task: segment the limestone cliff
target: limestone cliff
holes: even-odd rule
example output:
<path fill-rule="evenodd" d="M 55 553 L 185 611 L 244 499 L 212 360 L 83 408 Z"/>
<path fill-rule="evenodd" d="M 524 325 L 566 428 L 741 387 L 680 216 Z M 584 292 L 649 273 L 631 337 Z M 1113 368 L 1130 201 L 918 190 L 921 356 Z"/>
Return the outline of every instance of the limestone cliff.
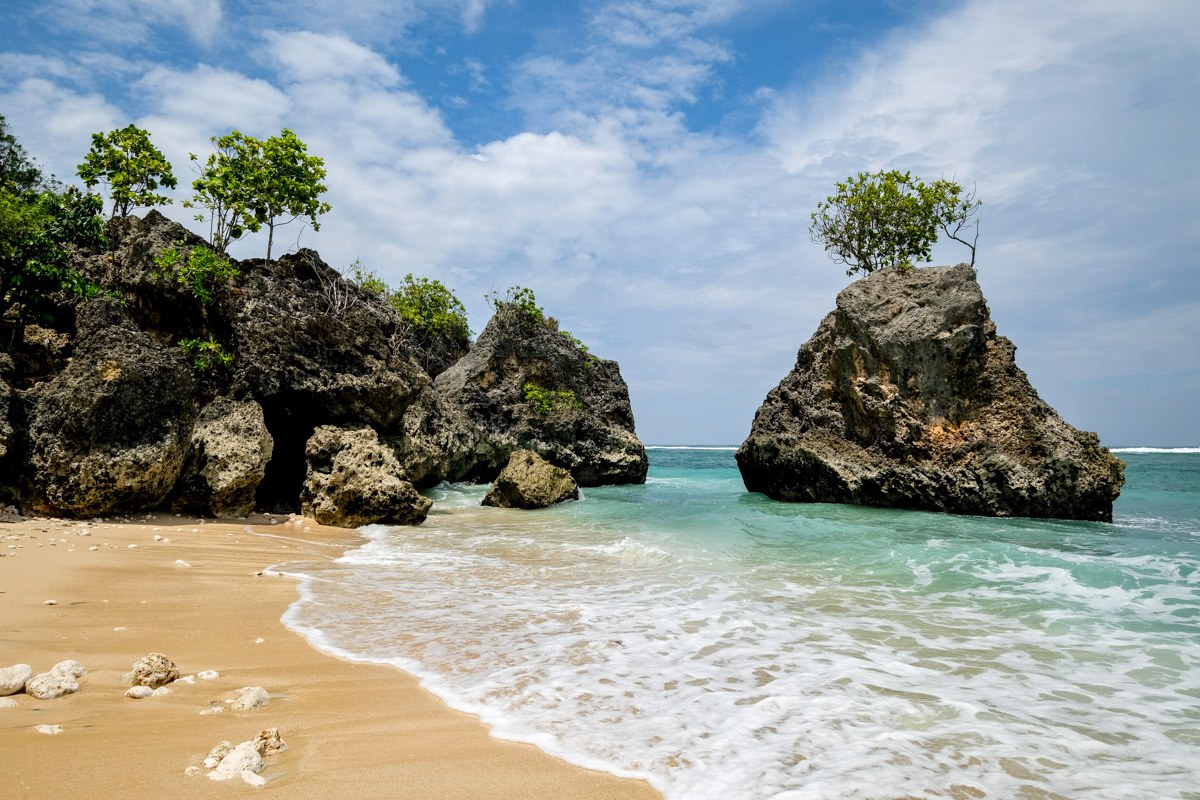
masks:
<path fill-rule="evenodd" d="M 41 512 L 74 515 L 171 508 L 226 515 L 244 514 L 251 508 L 298 511 L 302 501 L 325 518 L 355 525 L 367 518 L 418 523 L 425 513 L 416 489 L 447 479 L 491 480 L 517 446 L 529 446 L 589 485 L 645 479 L 645 453 L 635 435 L 627 390 L 615 363 L 589 357 L 553 330 L 518 341 L 499 323 L 489 326 L 458 369 L 446 365 L 462 353 L 463 341 L 422 341 L 419 349 L 398 313 L 388 303 L 338 274 L 309 249 L 271 261 L 236 261 L 237 280 L 214 288 L 206 302 L 155 266 L 168 247 L 185 252 L 205 244 L 178 224 L 151 210 L 144 218 L 124 217 L 109 222 L 105 248 L 77 255 L 74 269 L 104 289 L 104 296 L 88 301 L 59 296 L 53 319 L 36 326 L 11 316 L 0 318 L 0 331 L 14 348 L 0 359 L 0 501 Z M 521 395 L 521 381 L 536 380 L 576 390 L 585 410 L 537 417 Z M 386 493 L 348 476 L 369 461 L 389 476 Z M 229 362 L 201 364 L 182 344 L 218 346 Z M 432 373 L 458 374 L 435 389 Z M 479 387 L 479 368 L 494 378 L 495 385 Z"/>
<path fill-rule="evenodd" d="M 1040 517 L 1111 521 L 1112 505 L 1123 483 L 1123 463 L 1099 444 L 1098 436 L 1073 428 L 1040 398 L 1014 360 L 1015 345 L 997 333 L 973 269 L 962 265 L 874 273 L 844 289 L 812 338 L 800 348 L 794 369 L 768 394 L 736 456 L 746 488 L 784 501 L 845 503 L 983 515 Z"/>

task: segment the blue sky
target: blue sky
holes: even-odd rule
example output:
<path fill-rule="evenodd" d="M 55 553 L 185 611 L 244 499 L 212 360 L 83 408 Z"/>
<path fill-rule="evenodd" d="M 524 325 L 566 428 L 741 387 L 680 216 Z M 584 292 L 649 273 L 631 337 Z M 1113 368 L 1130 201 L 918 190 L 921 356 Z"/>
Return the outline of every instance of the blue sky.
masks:
<path fill-rule="evenodd" d="M 765 393 L 781 379 L 848 279 L 807 236 L 808 214 L 839 180 L 859 170 L 897 168 L 974 183 L 983 202 L 977 269 L 1000 332 L 1012 339 L 1035 387 L 1068 421 L 1114 445 L 1200 445 L 1200 227 L 1196 207 L 1200 183 L 1200 4 L 1190 0 L 877 0 L 593 0 L 313 0 L 307 2 L 208 0 L 8 0 L 0 10 L 0 110 L 26 149 L 61 178 L 71 180 L 93 133 L 136 122 L 174 162 L 184 200 L 190 183 L 187 153 L 207 154 L 209 138 L 235 128 L 264 137 L 289 126 L 328 164 L 331 211 L 319 230 L 283 228 L 284 244 L 314 247 L 336 268 L 358 260 L 394 283 L 407 272 L 441 278 L 464 299 L 476 332 L 487 322 L 486 292 L 518 284 L 534 288 L 543 307 L 599 355 L 617 359 L 629 384 L 639 433 L 646 443 L 740 443 Z M 935 249 L 935 264 L 961 260 L 965 250 L 951 242 Z M 265 252 L 265 242 L 251 237 L 231 251 L 242 258 Z M 162 210 L 182 222 L 191 214 L 177 204 Z"/>

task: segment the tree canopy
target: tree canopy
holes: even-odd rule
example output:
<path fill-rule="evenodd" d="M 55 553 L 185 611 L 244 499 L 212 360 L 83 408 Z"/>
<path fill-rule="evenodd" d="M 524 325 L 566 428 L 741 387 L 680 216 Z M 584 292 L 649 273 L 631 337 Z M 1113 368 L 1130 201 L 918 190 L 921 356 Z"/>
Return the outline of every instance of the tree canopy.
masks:
<path fill-rule="evenodd" d="M 848 275 L 892 267 L 903 270 L 911 267 L 914 261 L 929 261 L 939 231 L 969 247 L 973 266 L 979 225 L 976 221 L 974 239 L 967 241 L 965 231 L 981 203 L 976 200 L 974 191 L 967 192 L 954 181 L 942 179 L 927 184 L 909 173 L 892 170 L 873 173 L 862 172 L 836 184 L 837 191 L 819 204 L 811 216 L 810 236 L 814 242 L 823 245 L 834 262 L 846 265 Z"/>
<path fill-rule="evenodd" d="M 130 124 L 124 128 L 92 135 L 92 145 L 84 160 L 77 168 L 79 176 L 90 189 L 100 183 L 104 184 L 113 203 L 111 217 L 127 215 L 133 208 L 171 203 L 171 198 L 157 192 L 160 186 L 174 189 L 177 185 L 171 165 L 160 150 L 151 142 L 147 131 Z"/>
<path fill-rule="evenodd" d="M 237 131 L 212 139 L 215 152 L 210 155 L 193 183 L 194 197 L 184 205 L 207 208 L 211 243 L 222 252 L 246 230 L 256 232 L 265 225 L 268 229 L 267 259 L 271 258 L 275 228 L 305 217 L 314 228 L 319 230 L 318 216 L 330 210 L 329 204 L 319 200 L 327 188 L 322 182 L 326 174 L 323 159 L 308 154 L 306 145 L 288 128 L 264 141 Z"/>

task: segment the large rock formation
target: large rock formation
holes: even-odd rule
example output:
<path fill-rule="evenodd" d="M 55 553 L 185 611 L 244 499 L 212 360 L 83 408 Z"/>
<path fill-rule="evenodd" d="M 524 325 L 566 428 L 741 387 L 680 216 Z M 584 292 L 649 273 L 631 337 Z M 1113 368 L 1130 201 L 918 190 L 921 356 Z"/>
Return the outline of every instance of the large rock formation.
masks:
<path fill-rule="evenodd" d="M 322 425 L 307 442 L 308 475 L 301 498 L 303 513 L 322 524 L 344 527 L 355 527 L 378 522 L 396 524 L 421 524 L 433 502 L 419 494 L 410 482 L 404 479 L 400 466 L 391 449 L 381 444 L 375 431 L 370 428 L 347 429 Z"/>
<path fill-rule="evenodd" d="M 1123 483 L 1123 463 L 1100 445 L 1096 434 L 1074 430 L 1040 399 L 1014 360 L 1015 345 L 997 333 L 972 268 L 962 265 L 875 273 L 841 291 L 835 309 L 800 350 L 795 368 L 768 396 L 756 414 L 750 434 L 736 455 L 747 490 L 785 501 L 846 503 L 984 515 L 1064 518 L 1112 521 L 1112 504 Z"/>
<path fill-rule="evenodd" d="M 113 509 L 154 508 L 164 500 L 180 474 L 195 416 L 193 375 L 179 348 L 160 345 L 130 322 L 123 308 L 113 300 L 97 299 L 85 306 L 80 319 L 74 354 L 65 370 L 32 390 L 29 425 L 30 477 L 43 509 L 79 516 L 100 515 Z"/>
<path fill-rule="evenodd" d="M 507 508 L 538 509 L 579 497 L 579 487 L 567 470 L 550 464 L 535 453 L 527 450 L 518 450 L 512 454 L 508 463 L 500 473 L 484 498 L 481 505 Z"/>
<path fill-rule="evenodd" d="M 593 357 L 548 320 L 535 320 L 502 305 L 467 355 L 436 378 L 435 390 L 446 407 L 459 409 L 477 433 L 471 468 L 462 477 L 491 480 L 517 449 L 531 450 L 555 465 L 566 468 L 580 485 L 643 483 L 649 466 L 644 448 L 636 434 L 627 388 L 616 362 Z"/>
<path fill-rule="evenodd" d="M 273 442 L 265 424 L 261 407 L 253 400 L 237 402 L 220 396 L 201 411 L 190 438 L 190 448 L 177 487 L 179 498 L 176 503 L 178 507 L 220 517 L 244 517 L 253 510 L 256 492 L 273 453 Z"/>

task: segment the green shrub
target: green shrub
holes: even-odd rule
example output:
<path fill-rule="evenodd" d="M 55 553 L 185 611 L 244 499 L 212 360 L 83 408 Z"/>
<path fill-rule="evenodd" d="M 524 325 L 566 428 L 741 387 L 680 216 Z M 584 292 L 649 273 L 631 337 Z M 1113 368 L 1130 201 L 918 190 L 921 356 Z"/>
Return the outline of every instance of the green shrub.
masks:
<path fill-rule="evenodd" d="M 224 285 L 236 279 L 240 274 L 236 267 L 225 257 L 205 247 L 198 245 L 191 248 L 185 256 L 179 249 L 174 247 L 163 250 L 154 260 L 160 278 L 174 281 L 188 289 L 207 305 L 215 299 L 215 291 Z"/>
<path fill-rule="evenodd" d="M 518 321 L 523 327 L 533 327 L 547 324 L 543 309 L 537 305 L 533 290 L 518 286 L 512 286 L 502 295 L 494 290 L 484 296 L 491 304 L 497 316 L 510 317 Z"/>
<path fill-rule="evenodd" d="M 548 415 L 552 413 L 573 410 L 581 410 L 585 407 L 572 390 L 550 390 L 532 382 L 526 382 L 523 387 L 525 400 L 532 405 L 537 412 L 544 415 Z"/>
<path fill-rule="evenodd" d="M 470 336 L 465 307 L 449 288 L 436 279 L 416 278 L 410 273 L 404 276 L 401 286 L 389 296 L 389 301 L 412 330 L 427 337 L 444 336 L 458 339 L 467 340 Z"/>
<path fill-rule="evenodd" d="M 193 365 L 197 372 L 204 373 L 214 369 L 224 369 L 230 367 L 234 360 L 233 355 L 227 352 L 222 345 L 210 335 L 205 341 L 198 338 L 181 339 L 179 343 L 181 347 L 193 360 Z"/>

